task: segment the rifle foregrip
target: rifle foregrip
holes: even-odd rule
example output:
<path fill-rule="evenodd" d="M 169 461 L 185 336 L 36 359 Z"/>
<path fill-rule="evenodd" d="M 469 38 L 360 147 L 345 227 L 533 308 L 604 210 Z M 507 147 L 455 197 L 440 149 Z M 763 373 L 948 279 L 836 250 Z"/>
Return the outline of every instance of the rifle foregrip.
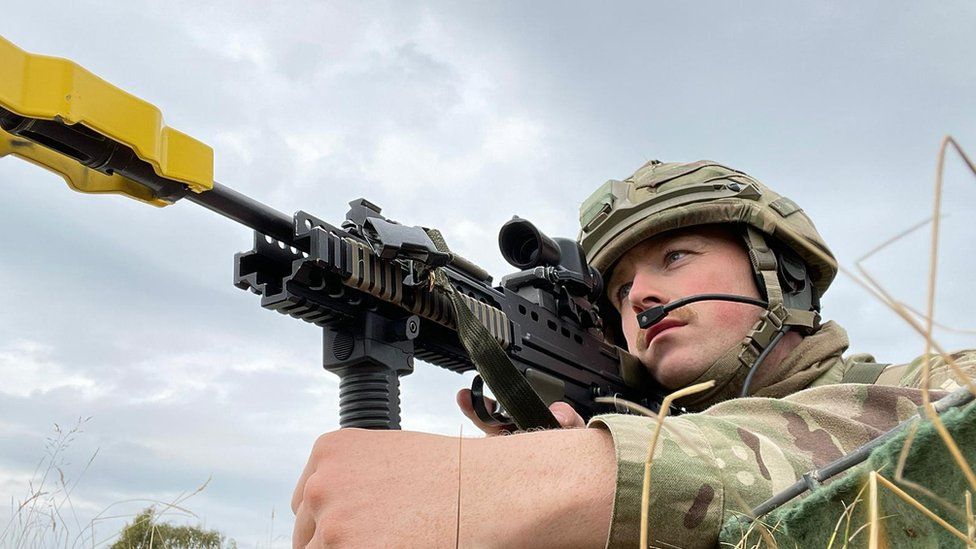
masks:
<path fill-rule="evenodd" d="M 386 368 L 372 368 L 365 366 L 348 370 L 340 379 L 339 409 L 340 426 L 344 428 L 400 429 L 400 400 L 399 379 L 395 372 Z"/>

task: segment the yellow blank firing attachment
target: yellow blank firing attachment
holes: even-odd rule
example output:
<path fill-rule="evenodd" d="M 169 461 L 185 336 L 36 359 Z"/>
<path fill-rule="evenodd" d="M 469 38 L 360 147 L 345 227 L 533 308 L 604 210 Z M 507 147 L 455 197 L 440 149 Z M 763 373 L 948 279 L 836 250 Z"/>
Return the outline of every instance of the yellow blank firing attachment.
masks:
<path fill-rule="evenodd" d="M 157 176 L 185 187 L 192 192 L 201 193 L 213 189 L 213 150 L 207 145 L 183 133 L 164 125 L 161 113 L 156 107 L 112 85 L 69 60 L 27 53 L 0 36 L 0 157 L 12 154 L 51 170 L 63 176 L 71 188 L 85 193 L 116 193 L 159 206 L 171 204 L 179 196 L 162 194 L 155 189 L 120 175 L 107 167 L 109 157 L 116 159 L 123 153 L 134 153 L 133 165 L 141 160 L 150 166 Z M 65 132 L 104 142 L 105 158 L 87 156 L 64 142 L 56 142 L 26 131 L 13 135 L 15 122 L 29 125 L 35 120 L 53 122 L 64 126 Z"/>

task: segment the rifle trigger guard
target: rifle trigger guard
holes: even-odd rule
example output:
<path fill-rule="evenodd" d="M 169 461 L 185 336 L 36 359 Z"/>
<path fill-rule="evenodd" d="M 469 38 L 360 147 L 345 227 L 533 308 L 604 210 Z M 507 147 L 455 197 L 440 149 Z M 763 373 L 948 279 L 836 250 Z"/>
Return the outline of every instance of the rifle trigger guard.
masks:
<path fill-rule="evenodd" d="M 471 403 L 474 410 L 479 419 L 484 423 L 491 426 L 506 425 L 511 425 L 514 423 L 512 419 L 504 413 L 500 406 L 496 403 L 490 412 L 486 407 L 483 389 L 484 383 L 480 375 L 476 375 L 472 380 L 471 391 Z"/>

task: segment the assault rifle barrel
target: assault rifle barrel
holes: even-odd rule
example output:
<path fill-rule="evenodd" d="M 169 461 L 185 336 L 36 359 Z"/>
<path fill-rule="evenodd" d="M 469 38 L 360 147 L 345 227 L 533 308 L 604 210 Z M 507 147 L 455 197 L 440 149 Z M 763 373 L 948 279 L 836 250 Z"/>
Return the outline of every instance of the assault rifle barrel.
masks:
<path fill-rule="evenodd" d="M 217 213 L 303 251 L 308 252 L 307 244 L 295 241 L 294 236 L 293 218 L 271 207 L 261 203 L 227 186 L 214 182 L 212 190 L 202 193 L 187 192 L 185 198 L 190 201 L 199 204 Z"/>

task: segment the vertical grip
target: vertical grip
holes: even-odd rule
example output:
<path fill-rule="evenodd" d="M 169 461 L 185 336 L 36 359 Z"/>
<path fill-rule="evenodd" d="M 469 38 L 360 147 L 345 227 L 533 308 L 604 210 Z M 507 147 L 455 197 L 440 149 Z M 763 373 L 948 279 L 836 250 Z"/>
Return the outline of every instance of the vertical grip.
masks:
<path fill-rule="evenodd" d="M 392 319 L 368 310 L 362 312 L 355 320 L 347 324 L 323 327 L 323 367 L 339 377 L 339 402 L 340 428 L 400 429 L 400 398 L 399 377 L 413 372 L 413 340 L 419 326 L 419 319 L 414 316 Z"/>
<path fill-rule="evenodd" d="M 396 371 L 383 366 L 362 365 L 356 368 L 347 369 L 344 374 L 340 374 L 339 395 L 339 406 L 340 428 L 400 429 L 400 401 L 399 378 Z"/>

